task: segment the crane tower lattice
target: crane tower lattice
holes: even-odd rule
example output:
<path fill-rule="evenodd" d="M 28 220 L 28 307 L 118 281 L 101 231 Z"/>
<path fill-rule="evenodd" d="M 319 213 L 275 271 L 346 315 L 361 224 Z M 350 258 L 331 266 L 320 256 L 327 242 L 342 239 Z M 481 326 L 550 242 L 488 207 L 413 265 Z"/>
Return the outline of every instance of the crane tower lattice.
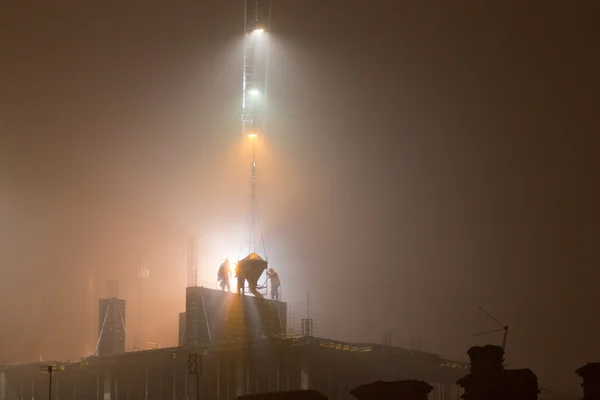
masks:
<path fill-rule="evenodd" d="M 265 135 L 267 118 L 267 93 L 269 54 L 269 39 L 268 35 L 270 26 L 271 0 L 245 0 L 244 54 L 242 100 L 242 137 L 252 139 L 251 190 L 251 208 L 247 242 L 248 248 L 248 253 L 256 253 L 256 234 L 258 222 L 256 204 L 256 141 Z M 266 258 L 266 250 L 263 242 L 263 250 Z M 244 242 L 240 251 L 240 257 L 244 246 Z"/>

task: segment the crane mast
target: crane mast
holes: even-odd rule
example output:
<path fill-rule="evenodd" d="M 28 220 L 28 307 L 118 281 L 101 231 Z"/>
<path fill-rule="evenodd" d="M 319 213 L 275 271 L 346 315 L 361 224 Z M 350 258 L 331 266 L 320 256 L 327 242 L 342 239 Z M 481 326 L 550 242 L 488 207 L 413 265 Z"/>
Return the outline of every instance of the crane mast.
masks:
<path fill-rule="evenodd" d="M 242 116 L 243 136 L 255 135 L 264 135 L 267 117 L 266 108 L 269 45 L 268 36 L 270 21 L 270 0 L 245 0 L 245 28 L 243 81 Z"/>
<path fill-rule="evenodd" d="M 252 141 L 251 188 L 251 207 L 249 227 L 248 250 L 250 254 L 256 252 L 256 227 L 257 223 L 256 206 L 256 141 L 265 135 L 267 116 L 267 93 L 269 46 L 268 37 L 271 7 L 270 0 L 245 0 L 244 53 L 242 100 L 242 137 Z"/>

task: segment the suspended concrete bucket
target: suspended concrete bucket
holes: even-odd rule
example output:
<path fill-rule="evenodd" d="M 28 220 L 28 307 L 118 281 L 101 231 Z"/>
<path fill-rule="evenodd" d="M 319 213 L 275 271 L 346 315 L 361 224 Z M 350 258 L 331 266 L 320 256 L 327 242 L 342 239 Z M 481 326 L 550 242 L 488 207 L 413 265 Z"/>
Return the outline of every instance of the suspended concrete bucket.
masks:
<path fill-rule="evenodd" d="M 257 290 L 258 281 L 268 266 L 268 262 L 255 253 L 252 253 L 237 263 L 236 276 L 238 279 L 238 293 L 243 294 L 244 292 L 244 281 L 248 281 L 249 291 L 257 297 L 263 297 Z"/>

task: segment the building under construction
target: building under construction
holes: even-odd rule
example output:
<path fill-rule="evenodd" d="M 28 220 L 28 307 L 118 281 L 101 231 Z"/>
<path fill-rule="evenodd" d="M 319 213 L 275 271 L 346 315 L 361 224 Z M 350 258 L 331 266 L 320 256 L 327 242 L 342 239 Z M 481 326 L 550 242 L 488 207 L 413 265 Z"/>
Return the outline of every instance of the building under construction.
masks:
<path fill-rule="evenodd" d="M 350 392 L 354 387 L 377 380 L 419 379 L 434 383 L 436 399 L 456 398 L 458 391 L 455 381 L 466 374 L 467 364 L 445 360 L 434 354 L 369 343 L 347 343 L 314 337 L 311 319 L 302 320 L 302 335 L 295 337 L 287 336 L 287 306 L 285 302 L 239 293 L 232 293 L 193 286 L 186 289 L 186 311 L 179 315 L 180 347 L 130 352 L 124 352 L 125 330 L 124 301 L 115 296 L 99 300 L 100 327 L 97 355 L 74 362 L 55 362 L 8 366 L 0 370 L 0 400 L 36 400 L 48 398 L 49 375 L 39 370 L 55 364 L 57 370 L 52 377 L 52 400 L 66 399 L 75 400 L 188 400 L 197 398 L 197 391 L 203 399 L 231 400 L 239 396 L 264 392 L 315 389 L 333 399 L 351 398 Z M 238 268 L 246 268 L 246 277 L 252 287 L 268 263 L 238 263 Z M 190 370 L 190 356 L 201 361 L 194 372 Z"/>
<path fill-rule="evenodd" d="M 377 380 L 419 379 L 431 382 L 436 389 L 433 393 L 439 399 L 456 398 L 458 391 L 455 382 L 467 373 L 468 364 L 446 360 L 435 354 L 370 343 L 348 343 L 312 337 L 312 320 L 304 319 L 302 336 L 287 337 L 287 303 L 242 294 L 230 293 L 199 287 L 189 287 L 186 291 L 186 312 L 180 314 L 180 347 L 132 352 L 125 352 L 113 344 L 121 342 L 121 331 L 99 332 L 99 350 L 96 355 L 76 362 L 55 362 L 9 366 L 0 371 L 0 400 L 36 400 L 48 398 L 49 376 L 39 370 L 42 366 L 55 365 L 59 367 L 52 377 L 52 400 L 188 400 L 196 398 L 196 376 L 190 373 L 189 356 L 195 354 L 200 355 L 198 387 L 201 399 L 233 400 L 241 395 L 284 390 L 315 389 L 333 399 L 351 398 L 350 392 L 354 387 Z M 119 327 L 121 307 L 115 307 L 123 302 L 117 298 L 100 299 L 100 315 L 104 315 L 104 327 L 111 324 Z M 108 318 L 114 309 L 113 321 Z M 100 347 L 106 341 L 108 348 Z"/>
<path fill-rule="evenodd" d="M 357 386 L 379 380 L 419 379 L 431 382 L 436 389 L 433 393 L 436 399 L 458 398 L 456 381 L 467 373 L 468 365 L 442 359 L 438 355 L 373 344 L 346 343 L 310 337 L 291 337 L 287 338 L 268 338 L 255 341 L 193 347 L 182 347 L 126 353 L 112 356 L 96 356 L 69 363 L 53 363 L 63 368 L 53 375 L 53 399 L 92 400 L 188 400 L 196 397 L 195 376 L 190 374 L 188 368 L 189 353 L 202 355 L 201 375 L 199 379 L 200 397 L 204 399 L 231 400 L 240 395 L 282 390 L 315 389 L 333 399 L 351 399 L 350 390 Z M 41 363 L 6 367 L 0 374 L 1 386 L 0 400 L 39 400 L 48 398 L 48 375 L 40 372 Z"/>
<path fill-rule="evenodd" d="M 96 355 L 73 362 L 57 362 L 9 366 L 0 369 L 0 400 L 190 400 L 194 398 L 225 400 L 234 399 L 241 395 L 283 390 L 316 389 L 331 399 L 352 398 L 350 391 L 357 386 L 379 380 L 419 379 L 432 383 L 435 389 L 432 396 L 439 399 L 457 398 L 458 388 L 454 383 L 467 373 L 468 364 L 446 360 L 435 354 L 370 343 L 347 343 L 313 337 L 312 320 L 303 320 L 302 336 L 292 337 L 287 335 L 287 306 L 284 302 L 263 298 L 257 282 L 267 268 L 268 258 L 256 255 L 255 227 L 257 223 L 255 195 L 256 175 L 255 141 L 265 135 L 270 5 L 268 0 L 246 0 L 242 114 L 243 136 L 253 140 L 251 217 L 247 257 L 237 263 L 238 293 L 229 293 L 198 287 L 196 268 L 197 259 L 195 244 L 191 245 L 188 260 L 188 287 L 186 291 L 186 311 L 179 314 L 179 347 L 124 353 L 125 333 L 125 303 L 114 294 L 101 301 L 99 308 L 99 337 Z M 48 399 L 49 376 L 39 368 L 57 364 L 58 370 L 51 376 L 52 394 Z M 189 355 L 198 355 L 202 358 L 196 375 L 190 373 Z M 253 296 L 245 295 L 246 282 Z"/>

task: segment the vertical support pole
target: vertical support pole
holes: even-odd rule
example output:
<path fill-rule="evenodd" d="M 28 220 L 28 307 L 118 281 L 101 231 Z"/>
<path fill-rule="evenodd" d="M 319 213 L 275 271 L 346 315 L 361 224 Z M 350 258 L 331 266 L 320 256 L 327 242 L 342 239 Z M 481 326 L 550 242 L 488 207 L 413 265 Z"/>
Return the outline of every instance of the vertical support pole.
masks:
<path fill-rule="evenodd" d="M 100 373 L 99 370 L 96 374 L 96 400 L 100 400 Z"/>
<path fill-rule="evenodd" d="M 250 365 L 249 356 L 247 357 L 246 366 L 246 370 L 245 368 L 246 376 L 246 393 L 250 394 Z"/>
<path fill-rule="evenodd" d="M 73 384 L 73 400 L 76 400 L 77 396 L 76 382 L 74 379 Z"/>
<path fill-rule="evenodd" d="M 220 359 L 217 359 L 217 371 L 216 390 L 216 400 L 220 400 L 221 389 L 220 386 Z"/>
<path fill-rule="evenodd" d="M 187 391 L 187 374 L 184 374 L 183 377 L 183 400 L 191 400 L 188 398 Z"/>
<path fill-rule="evenodd" d="M 280 377 L 281 359 L 280 355 L 277 355 L 277 362 L 276 369 L 277 367 L 276 374 L 276 391 L 280 391 Z"/>
<path fill-rule="evenodd" d="M 118 390 L 119 386 L 119 376 L 118 372 L 119 371 L 115 372 L 114 387 L 114 400 L 118 400 L 119 398 Z M 111 393 L 112 395 L 112 390 Z"/>
<path fill-rule="evenodd" d="M 200 400 L 199 379 L 202 372 L 202 355 L 195 353 L 197 354 L 189 354 L 188 363 L 189 373 L 196 376 L 196 400 Z"/>
<path fill-rule="evenodd" d="M 31 400 L 35 400 L 35 383 L 32 379 L 31 384 Z"/>
<path fill-rule="evenodd" d="M 349 392 L 353 389 L 352 384 L 352 371 L 350 370 L 348 374 L 348 383 L 347 392 Z"/>
<path fill-rule="evenodd" d="M 309 377 L 310 377 L 309 372 L 309 359 L 308 354 L 302 354 L 300 357 L 300 389 L 303 390 L 308 390 L 310 386 Z"/>
<path fill-rule="evenodd" d="M 286 376 L 287 383 L 286 386 L 286 390 L 289 391 L 290 391 L 290 364 L 291 362 L 288 357 L 287 363 Z"/>
<path fill-rule="evenodd" d="M 274 371 L 272 367 L 274 361 L 272 357 L 268 360 L 267 365 L 267 392 L 272 392 L 272 386 L 271 384 L 273 372 Z"/>
<path fill-rule="evenodd" d="M 131 374 L 128 374 L 128 381 L 127 396 L 127 400 L 131 400 Z"/>
<path fill-rule="evenodd" d="M 5 373 L 3 372 L 1 373 L 0 374 L 0 400 L 6 400 L 6 382 Z"/>
<path fill-rule="evenodd" d="M 48 371 L 49 375 L 49 394 L 48 399 L 51 400 L 52 400 L 52 367 L 49 367 Z"/>
<path fill-rule="evenodd" d="M 186 374 L 184 374 L 184 400 L 189 400 L 188 393 L 188 375 Z"/>
<path fill-rule="evenodd" d="M 226 400 L 230 400 L 230 394 L 231 378 L 231 364 L 228 364 L 229 368 L 228 369 L 227 378 L 226 383 L 227 381 L 226 388 Z"/>
<path fill-rule="evenodd" d="M 256 365 L 255 371 L 256 376 L 256 380 L 255 393 L 260 393 L 260 379 L 259 375 L 260 369 L 260 365 Z"/>
<path fill-rule="evenodd" d="M 173 372 L 172 377 L 173 375 L 172 390 L 172 400 L 176 400 L 176 368 L 174 364 L 173 368 Z"/>
<path fill-rule="evenodd" d="M 330 396 L 332 395 L 332 391 L 333 391 L 332 387 L 331 370 L 332 372 L 331 363 L 329 360 L 328 364 L 329 364 L 326 370 L 327 372 L 327 377 L 326 375 L 327 384 L 326 382 L 327 388 L 327 395 Z"/>
<path fill-rule="evenodd" d="M 106 371 L 104 372 L 103 381 L 103 400 L 114 400 L 110 397 L 112 397 L 112 386 L 111 371 Z"/>
<path fill-rule="evenodd" d="M 245 385 L 244 378 L 245 380 L 245 363 L 244 359 L 245 355 L 242 353 L 240 357 L 235 357 L 234 372 L 235 394 L 236 398 L 245 394 L 246 394 Z"/>
<path fill-rule="evenodd" d="M 148 400 L 148 368 L 146 365 L 145 370 L 145 394 L 144 396 L 145 400 Z"/>
<path fill-rule="evenodd" d="M 159 371 L 159 400 L 163 400 L 163 371 Z"/>

